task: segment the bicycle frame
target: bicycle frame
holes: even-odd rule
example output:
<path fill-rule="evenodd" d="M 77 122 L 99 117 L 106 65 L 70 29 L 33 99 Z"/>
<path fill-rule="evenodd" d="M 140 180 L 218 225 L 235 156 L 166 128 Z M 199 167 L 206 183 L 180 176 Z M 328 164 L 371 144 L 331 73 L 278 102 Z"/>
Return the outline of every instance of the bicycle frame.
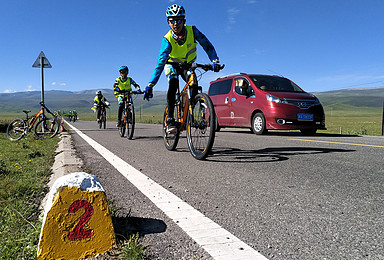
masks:
<path fill-rule="evenodd" d="M 35 114 L 29 117 L 28 113 L 26 113 L 26 123 L 28 130 L 31 130 L 34 125 L 38 120 L 41 116 L 41 118 L 45 118 L 45 111 L 43 110 L 47 110 L 47 112 L 51 114 L 55 117 L 56 117 L 46 106 L 43 102 L 40 102 L 41 108 L 41 110 Z M 32 118 L 34 119 L 32 120 L 28 120 Z"/>
<path fill-rule="evenodd" d="M 184 128 L 187 120 L 188 110 L 192 113 L 192 107 L 188 104 L 190 104 L 191 95 L 191 91 L 190 87 L 198 84 L 196 74 L 194 70 L 190 70 L 191 74 L 190 73 L 188 81 L 181 92 L 180 92 L 179 88 L 177 92 L 178 98 L 176 102 L 178 117 L 179 126 L 178 127 L 181 132 Z M 180 95 L 184 95 L 183 94 L 185 91 L 187 96 L 184 106 L 183 111 L 183 116 L 181 116 L 181 112 Z"/>
<path fill-rule="evenodd" d="M 29 117 L 28 113 L 26 113 L 26 119 L 25 121 L 28 131 L 31 130 L 34 125 L 38 120 L 43 113 L 44 115 L 44 110 L 42 107 L 41 110 L 35 114 Z"/>

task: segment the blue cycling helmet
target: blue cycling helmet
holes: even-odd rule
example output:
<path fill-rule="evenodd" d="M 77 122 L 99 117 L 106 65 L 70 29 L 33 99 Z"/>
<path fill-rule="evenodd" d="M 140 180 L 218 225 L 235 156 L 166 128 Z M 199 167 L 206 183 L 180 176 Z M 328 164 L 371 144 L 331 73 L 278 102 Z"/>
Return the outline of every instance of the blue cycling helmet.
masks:
<path fill-rule="evenodd" d="M 180 6 L 176 4 L 173 4 L 167 8 L 166 13 L 167 18 L 174 17 L 185 17 L 185 10 L 183 6 Z"/>
<path fill-rule="evenodd" d="M 129 70 L 127 66 L 124 65 L 119 67 L 119 72 L 124 71 L 126 71 L 127 75 L 129 71 Z"/>

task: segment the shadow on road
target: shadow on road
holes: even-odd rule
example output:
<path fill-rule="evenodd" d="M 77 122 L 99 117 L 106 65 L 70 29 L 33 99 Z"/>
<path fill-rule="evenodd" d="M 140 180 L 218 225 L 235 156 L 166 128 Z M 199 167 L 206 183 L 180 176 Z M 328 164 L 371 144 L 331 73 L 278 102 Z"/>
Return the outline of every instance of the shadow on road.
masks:
<path fill-rule="evenodd" d="M 302 132 L 296 131 L 283 131 L 271 130 L 266 134 L 264 135 L 269 136 L 292 136 L 309 137 L 308 135 L 304 135 L 300 133 Z M 229 129 L 224 129 L 217 133 L 216 134 L 216 135 L 221 132 L 225 133 L 234 134 L 242 133 L 243 134 L 247 134 L 251 135 L 256 136 L 253 132 L 248 129 L 233 129 L 227 128 Z M 324 137 L 360 137 L 362 136 L 356 135 L 337 134 L 323 133 L 315 133 L 317 134 L 311 136 Z"/>
<path fill-rule="evenodd" d="M 279 148 L 266 148 L 258 150 L 242 150 L 234 148 L 214 148 L 211 155 L 206 159 L 207 161 L 241 163 L 252 163 L 269 162 L 273 162 L 282 161 L 290 159 L 290 157 L 298 155 L 312 155 L 328 153 L 353 152 L 356 150 L 340 149 L 319 148 L 301 147 L 283 147 Z"/>
<path fill-rule="evenodd" d="M 129 217 L 121 217 L 113 216 L 112 219 L 114 230 L 116 235 L 116 239 L 121 240 L 126 240 L 132 235 L 137 233 L 141 236 L 148 234 L 161 233 L 166 231 L 167 227 L 165 223 L 161 220 L 149 218 Z"/>

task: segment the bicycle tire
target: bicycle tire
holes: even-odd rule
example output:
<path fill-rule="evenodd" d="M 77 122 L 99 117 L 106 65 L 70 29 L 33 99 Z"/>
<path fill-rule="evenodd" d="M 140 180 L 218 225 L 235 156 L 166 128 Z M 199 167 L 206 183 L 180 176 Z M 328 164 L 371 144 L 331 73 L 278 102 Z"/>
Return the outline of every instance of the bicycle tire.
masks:
<path fill-rule="evenodd" d="M 107 122 L 106 117 L 106 112 L 104 109 L 103 118 L 103 129 L 106 129 L 106 120 Z"/>
<path fill-rule="evenodd" d="M 126 126 L 126 112 L 124 108 L 123 113 L 123 122 L 121 122 L 121 126 L 119 126 L 119 133 L 121 137 L 124 137 Z"/>
<path fill-rule="evenodd" d="M 127 119 L 127 138 L 130 140 L 132 140 L 134 132 L 135 126 L 135 117 L 134 108 L 132 105 L 128 107 L 128 110 L 127 115 L 129 115 Z"/>
<path fill-rule="evenodd" d="M 58 134 L 60 124 L 55 117 L 53 118 L 45 118 L 47 117 L 40 119 L 37 123 L 34 129 L 34 131 L 36 138 L 43 140 L 47 139 L 52 138 Z"/>
<path fill-rule="evenodd" d="M 26 125 L 23 119 L 18 118 L 11 121 L 11 122 L 7 127 L 6 132 L 7 138 L 12 141 L 16 141 L 21 139 L 24 135 Z"/>
<path fill-rule="evenodd" d="M 215 136 L 215 127 L 216 119 L 214 110 L 212 102 L 208 95 L 204 93 L 199 93 L 194 99 L 192 103 L 192 115 L 191 113 L 191 109 L 189 110 L 187 118 L 187 137 L 188 147 L 190 152 L 195 159 L 202 160 L 206 158 L 211 151 L 214 142 Z"/>
<path fill-rule="evenodd" d="M 101 115 L 98 121 L 99 129 L 103 128 L 102 127 L 102 124 L 103 116 Z"/>
<path fill-rule="evenodd" d="M 167 122 L 166 124 L 168 117 L 168 107 L 166 107 L 163 117 L 163 136 L 164 144 L 167 150 L 172 151 L 174 151 L 176 148 L 179 140 L 180 132 L 179 128 L 176 128 L 175 132 L 171 133 L 170 134 L 167 130 Z M 177 114 L 175 118 L 175 119 L 177 123 Z M 177 109 L 174 110 L 177 111 Z"/>

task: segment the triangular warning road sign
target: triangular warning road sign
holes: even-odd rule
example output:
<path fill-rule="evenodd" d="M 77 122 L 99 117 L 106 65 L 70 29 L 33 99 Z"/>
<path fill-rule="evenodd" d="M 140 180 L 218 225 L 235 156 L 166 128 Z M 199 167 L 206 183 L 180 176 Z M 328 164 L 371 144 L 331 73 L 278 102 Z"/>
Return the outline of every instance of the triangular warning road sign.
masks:
<path fill-rule="evenodd" d="M 50 63 L 43 52 L 42 50 L 36 60 L 32 66 L 33 67 L 35 67 L 40 68 L 41 66 L 41 58 L 44 58 L 42 59 L 43 61 L 43 68 L 52 68 L 51 64 Z"/>

